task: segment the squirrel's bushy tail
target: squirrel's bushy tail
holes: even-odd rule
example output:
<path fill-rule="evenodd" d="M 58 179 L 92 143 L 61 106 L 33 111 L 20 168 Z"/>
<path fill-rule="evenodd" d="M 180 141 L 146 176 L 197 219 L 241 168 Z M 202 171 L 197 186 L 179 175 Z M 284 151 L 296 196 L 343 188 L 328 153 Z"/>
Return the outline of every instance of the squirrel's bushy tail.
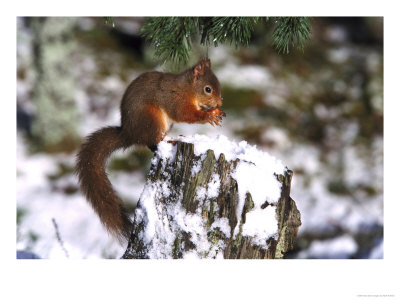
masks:
<path fill-rule="evenodd" d="M 77 156 L 76 172 L 78 176 L 82 192 L 83 192 L 95 211 L 99 216 L 101 221 L 108 231 L 122 242 L 129 239 L 132 222 L 129 217 L 128 213 L 117 196 L 107 176 L 105 169 L 106 162 L 111 153 L 120 148 L 125 148 L 129 146 L 121 136 L 121 127 L 105 127 L 91 134 L 82 145 L 81 149 Z"/>

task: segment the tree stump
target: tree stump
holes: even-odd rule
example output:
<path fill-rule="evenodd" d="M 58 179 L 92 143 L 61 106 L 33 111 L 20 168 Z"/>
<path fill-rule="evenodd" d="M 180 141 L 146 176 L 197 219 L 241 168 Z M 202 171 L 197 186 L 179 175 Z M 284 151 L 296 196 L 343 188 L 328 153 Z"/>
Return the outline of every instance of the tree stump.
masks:
<path fill-rule="evenodd" d="M 242 148 L 255 153 L 262 152 L 242 143 L 224 153 L 223 150 L 212 150 L 217 142 L 210 140 L 210 149 L 206 150 L 196 149 L 198 142 L 181 139 L 160 143 L 153 159 L 144 189 L 134 213 L 134 224 L 130 240 L 123 258 L 223 258 L 227 259 L 242 258 L 250 259 L 283 258 L 286 252 L 293 248 L 298 229 L 301 224 L 300 213 L 290 195 L 290 186 L 293 172 L 284 167 L 279 167 L 281 173 L 272 173 L 263 177 L 257 168 L 260 163 L 245 160 L 252 156 L 241 153 L 239 156 L 232 156 L 233 151 L 240 152 Z M 265 197 L 264 191 L 269 189 L 271 193 Z"/>

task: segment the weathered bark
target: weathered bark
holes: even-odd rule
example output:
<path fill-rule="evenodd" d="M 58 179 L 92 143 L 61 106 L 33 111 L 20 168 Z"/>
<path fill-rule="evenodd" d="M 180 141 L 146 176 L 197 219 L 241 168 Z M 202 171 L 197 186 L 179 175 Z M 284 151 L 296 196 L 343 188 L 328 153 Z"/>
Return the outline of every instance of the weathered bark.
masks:
<path fill-rule="evenodd" d="M 242 235 L 242 226 L 246 221 L 246 215 L 254 206 L 251 194 L 247 193 L 240 220 L 237 219 L 237 207 L 239 202 L 238 185 L 231 175 L 240 160 L 227 161 L 223 153 L 216 159 L 212 150 L 208 150 L 206 154 L 200 157 L 194 154 L 194 145 L 178 141 L 176 155 L 172 162 L 161 159 L 153 162 L 147 180 L 148 185 L 160 181 L 167 182 L 169 189 L 168 197 L 159 192 L 155 198 L 159 219 L 166 218 L 175 218 L 166 212 L 169 205 L 175 205 L 179 202 L 186 213 L 200 216 L 206 225 L 206 236 L 211 248 L 201 252 L 200 257 L 209 258 L 222 257 L 227 259 L 242 258 L 254 259 L 275 258 L 283 258 L 286 252 L 293 248 L 298 228 L 301 224 L 300 215 L 295 203 L 290 196 L 290 187 L 292 176 L 292 171 L 286 169 L 284 174 L 276 174 L 276 179 L 282 184 L 281 191 L 281 196 L 278 202 L 274 204 L 264 203 L 262 210 L 271 205 L 276 207 L 275 213 L 278 224 L 278 234 L 266 240 L 264 245 L 255 244 L 252 237 Z M 145 240 L 143 232 L 147 223 L 135 212 L 134 226 L 129 244 L 123 258 L 154 258 L 150 251 L 149 241 Z M 182 230 L 172 230 L 175 234 L 170 256 L 165 254 L 155 257 L 182 258 L 187 252 L 196 251 L 199 255 L 199 250 L 191 240 L 193 233 Z M 208 186 L 214 174 L 218 174 L 220 182 L 218 196 L 201 199 L 195 196 L 198 190 Z M 222 218 L 227 218 L 230 229 L 230 234 L 222 232 L 219 227 L 213 227 L 213 223 Z M 192 169 L 201 162 L 201 169 L 193 174 Z M 238 224 L 238 231 L 235 235 L 234 231 Z M 139 210 L 142 204 L 140 200 L 138 204 Z"/>

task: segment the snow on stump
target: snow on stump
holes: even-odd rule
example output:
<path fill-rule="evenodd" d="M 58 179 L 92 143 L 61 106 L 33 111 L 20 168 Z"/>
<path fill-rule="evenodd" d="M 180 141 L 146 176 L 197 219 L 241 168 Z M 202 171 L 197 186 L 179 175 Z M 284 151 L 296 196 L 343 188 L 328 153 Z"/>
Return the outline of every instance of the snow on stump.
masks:
<path fill-rule="evenodd" d="M 292 173 L 279 161 L 265 152 L 259 150 L 243 141 L 238 144 L 222 136 L 213 139 L 200 135 L 189 137 L 180 137 L 173 140 L 167 139 L 160 143 L 153 159 L 146 183 L 134 214 L 134 226 L 128 246 L 123 258 L 223 258 L 227 259 L 242 258 L 252 259 L 275 258 L 283 258 L 286 252 L 293 248 L 298 229 L 301 224 L 300 213 L 290 195 L 290 188 Z"/>

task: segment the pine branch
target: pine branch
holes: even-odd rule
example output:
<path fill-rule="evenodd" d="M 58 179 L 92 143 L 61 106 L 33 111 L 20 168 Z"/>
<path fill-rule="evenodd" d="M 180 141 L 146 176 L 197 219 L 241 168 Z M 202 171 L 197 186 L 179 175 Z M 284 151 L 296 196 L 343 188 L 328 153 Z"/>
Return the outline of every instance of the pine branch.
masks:
<path fill-rule="evenodd" d="M 148 20 L 144 25 L 141 30 L 142 35 L 155 47 L 155 55 L 164 63 L 169 60 L 179 63 L 186 63 L 189 59 L 189 53 L 191 50 L 191 36 L 195 35 L 198 25 L 198 18 L 186 17 L 156 17 Z"/>
<path fill-rule="evenodd" d="M 233 45 L 237 48 L 240 46 L 248 46 L 256 24 L 263 18 L 267 23 L 270 18 L 250 17 L 155 17 L 148 19 L 142 28 L 141 32 L 148 42 L 155 47 L 155 56 L 159 58 L 162 63 L 169 61 L 186 64 L 189 59 L 189 54 L 192 48 L 192 37 L 200 36 L 200 44 L 207 46 L 217 46 L 222 43 Z M 289 47 L 297 45 L 297 48 L 303 50 L 306 41 L 308 41 L 311 33 L 311 26 L 307 17 L 281 17 L 274 18 L 277 25 L 273 33 L 273 44 L 279 53 L 289 53 Z"/>
<path fill-rule="evenodd" d="M 288 54 L 290 46 L 297 46 L 299 50 L 303 51 L 305 43 L 310 40 L 311 28 L 308 17 L 281 17 L 276 19 L 277 25 L 273 33 L 273 44 L 276 48 L 279 53 L 284 53 Z"/>
<path fill-rule="evenodd" d="M 246 17 L 215 17 L 210 20 L 210 26 L 203 26 L 201 36 L 202 34 L 201 44 L 208 46 L 212 44 L 216 47 L 218 46 L 218 43 L 229 43 L 230 45 L 234 44 L 237 49 L 241 45 L 248 46 L 254 26 L 258 22 L 259 18 L 257 17 L 250 18 Z"/>

